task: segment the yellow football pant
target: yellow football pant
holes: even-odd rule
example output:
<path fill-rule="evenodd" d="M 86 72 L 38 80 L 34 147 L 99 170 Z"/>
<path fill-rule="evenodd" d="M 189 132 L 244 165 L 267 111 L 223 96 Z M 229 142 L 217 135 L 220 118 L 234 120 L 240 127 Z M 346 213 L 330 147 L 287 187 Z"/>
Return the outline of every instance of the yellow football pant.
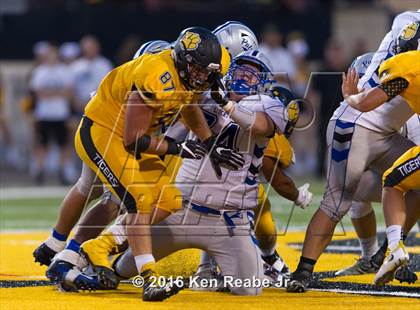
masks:
<path fill-rule="evenodd" d="M 255 230 L 256 236 L 258 240 L 262 245 L 272 243 L 268 240 L 272 238 L 277 234 L 275 222 L 272 216 L 271 210 L 271 206 L 266 193 L 262 184 L 259 184 L 258 202 L 258 206 L 254 209 L 255 219 Z"/>
<path fill-rule="evenodd" d="M 392 166 L 384 173 L 383 178 L 383 187 L 392 187 L 401 191 L 402 192 L 406 192 L 410 190 L 420 190 L 420 146 L 415 146 L 407 151 L 396 160 Z"/>
<path fill-rule="evenodd" d="M 99 177 L 104 185 L 106 185 L 124 204 L 128 212 L 133 213 L 139 212 L 144 213 L 151 213 L 154 207 L 157 207 L 170 212 L 174 212 L 182 207 L 182 196 L 178 189 L 170 183 L 170 176 L 167 175 L 165 166 L 158 156 L 152 155 L 142 154 L 142 159 L 139 161 L 132 155 L 125 150 L 123 138 L 114 134 L 111 130 L 96 123 L 85 116 L 82 120 L 75 137 L 75 148 L 78 155 Z"/>

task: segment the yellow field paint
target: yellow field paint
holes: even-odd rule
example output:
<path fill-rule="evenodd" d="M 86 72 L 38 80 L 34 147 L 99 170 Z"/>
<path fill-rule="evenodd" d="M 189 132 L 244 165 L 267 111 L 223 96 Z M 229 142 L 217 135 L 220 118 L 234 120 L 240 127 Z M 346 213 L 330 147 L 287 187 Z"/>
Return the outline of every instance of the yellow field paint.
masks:
<path fill-rule="evenodd" d="M 304 294 L 287 294 L 284 289 L 264 289 L 262 296 L 254 297 L 243 297 L 233 296 L 228 293 L 215 293 L 197 292 L 186 290 L 162 303 L 143 303 L 140 298 L 141 290 L 136 288 L 129 284 L 121 284 L 118 290 L 114 291 L 67 293 L 58 292 L 55 287 L 0 288 L 0 309 L 61 309 L 65 310 L 84 309 L 99 309 L 104 310 L 120 308 L 125 310 L 134 309 L 182 309 L 209 309 L 213 310 L 222 309 L 277 309 L 281 308 L 296 309 L 302 308 L 319 309 L 356 309 L 372 305 L 379 309 L 385 308 L 404 309 L 420 305 L 418 300 L 405 298 L 352 295 L 329 292 L 310 291 Z M 32 251 L 49 235 L 45 232 L 29 233 L 0 233 L 0 280 L 26 280 L 45 279 L 45 267 L 41 267 L 33 262 Z M 190 249 L 177 252 L 166 258 L 158 263 L 158 269 L 161 274 L 168 276 L 189 276 L 194 272 L 199 260 L 200 251 L 196 249 Z M 300 254 L 300 250 L 290 247 L 287 243 L 298 243 L 304 240 L 304 232 L 292 232 L 278 238 L 278 250 L 292 270 L 296 267 Z M 321 256 L 316 266 L 316 271 L 329 271 L 341 269 L 354 263 L 358 256 L 354 254 L 336 254 L 326 253 Z M 324 281 L 340 281 L 359 283 L 372 283 L 374 275 L 363 275 L 361 276 L 342 277 L 331 279 L 324 279 Z M 354 232 L 345 235 L 335 236 L 333 240 L 355 238 Z M 418 253 L 419 247 L 411 247 L 410 250 Z"/>
<path fill-rule="evenodd" d="M 141 309 L 163 309 L 167 310 L 190 309 L 210 310 L 223 309 L 239 309 L 243 310 L 250 309 L 254 310 L 259 309 L 339 309 L 341 310 L 366 308 L 369 304 L 377 309 L 412 309 L 420 303 L 416 300 L 412 299 L 381 297 L 362 296 L 316 292 L 308 292 L 303 295 L 286 293 L 285 290 L 269 289 L 264 290 L 263 295 L 258 297 L 250 296 L 233 296 L 228 293 L 214 293 L 196 292 L 185 290 L 161 303 L 145 303 L 141 301 L 141 291 L 125 283 L 116 291 L 85 293 L 61 293 L 50 287 L 0 289 L 0 308 L 11 310 L 35 309 L 52 310 L 99 309 L 103 310 L 112 309 L 136 310 Z"/>
<path fill-rule="evenodd" d="M 0 233 L 0 279 L 15 280 L 45 278 L 45 267 L 42 267 L 34 263 L 34 259 L 32 255 L 33 250 L 44 240 L 48 237 L 48 233 L 44 232 L 32 232 L 30 233 Z"/>
<path fill-rule="evenodd" d="M 0 279 L 30 279 L 37 279 L 44 277 L 46 268 L 34 263 L 32 255 L 33 250 L 43 241 L 48 237 L 48 232 L 38 232 L 22 233 L 0 233 Z M 189 275 L 194 271 L 199 260 L 199 250 L 194 249 L 188 250 L 180 251 L 161 261 L 158 265 L 159 271 L 166 275 Z M 278 236 L 278 251 L 293 270 L 297 265 L 299 258 L 299 251 L 288 246 L 287 243 L 296 242 L 302 242 L 304 238 L 303 232 L 290 232 L 283 236 Z M 316 271 L 325 271 L 338 269 L 354 262 L 355 255 L 331 254 L 324 254 L 320 259 L 316 267 Z M 335 236 L 334 240 L 346 239 L 355 237 L 354 233 L 348 233 L 344 236 Z"/>

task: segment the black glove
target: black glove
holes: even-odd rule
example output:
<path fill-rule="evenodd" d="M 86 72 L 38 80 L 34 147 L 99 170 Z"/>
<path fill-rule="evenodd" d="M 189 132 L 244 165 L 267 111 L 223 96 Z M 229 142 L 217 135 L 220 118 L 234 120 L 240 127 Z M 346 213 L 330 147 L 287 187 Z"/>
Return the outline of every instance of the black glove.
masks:
<path fill-rule="evenodd" d="M 183 158 L 192 159 L 202 159 L 208 152 L 205 146 L 199 142 L 194 140 L 187 140 L 181 143 L 176 143 L 174 139 L 168 137 L 164 137 L 168 144 L 167 154 L 177 155 Z"/>
<path fill-rule="evenodd" d="M 180 151 L 179 156 L 183 158 L 192 159 L 201 159 L 207 155 L 207 151 L 205 147 L 201 144 L 198 142 L 194 140 L 187 140 L 177 145 L 180 147 Z"/>
<path fill-rule="evenodd" d="M 227 99 L 227 94 L 224 86 L 221 80 L 221 77 L 218 77 L 214 83 L 211 88 L 211 98 L 222 107 L 226 105 L 229 101 L 228 97 Z"/>
<path fill-rule="evenodd" d="M 208 150 L 209 154 L 209 158 L 217 177 L 220 179 L 222 175 L 221 167 L 231 170 L 237 170 L 243 167 L 244 161 L 242 154 L 235 151 L 222 145 L 218 145 L 216 142 L 216 138 L 217 137 L 213 136 L 202 142 L 204 147 Z"/>

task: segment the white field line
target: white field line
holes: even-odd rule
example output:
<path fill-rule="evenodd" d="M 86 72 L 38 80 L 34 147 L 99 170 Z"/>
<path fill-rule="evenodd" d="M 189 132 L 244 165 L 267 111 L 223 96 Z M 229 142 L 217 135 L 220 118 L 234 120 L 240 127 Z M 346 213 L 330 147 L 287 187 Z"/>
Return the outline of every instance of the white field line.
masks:
<path fill-rule="evenodd" d="M 400 291 L 389 292 L 381 291 L 377 291 L 371 290 L 373 291 L 363 290 L 357 291 L 341 289 L 312 289 L 311 287 L 310 291 L 319 291 L 326 292 L 341 293 L 348 294 L 369 295 L 387 296 L 398 297 L 407 297 L 416 298 L 414 297 L 420 298 L 420 293 L 398 292 Z"/>
<path fill-rule="evenodd" d="M 11 200 L 33 198 L 63 198 L 68 191 L 69 191 L 69 187 L 57 186 L 47 186 L 43 187 L 22 187 L 0 188 L 0 200 Z"/>

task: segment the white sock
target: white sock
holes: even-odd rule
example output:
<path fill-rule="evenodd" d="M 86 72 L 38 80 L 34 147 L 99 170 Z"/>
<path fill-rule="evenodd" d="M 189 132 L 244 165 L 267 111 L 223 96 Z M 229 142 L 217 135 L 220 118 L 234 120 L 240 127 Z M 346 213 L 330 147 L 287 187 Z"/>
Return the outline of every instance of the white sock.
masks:
<path fill-rule="evenodd" d="M 53 250 L 58 253 L 58 252 L 63 251 L 66 246 L 66 241 L 61 241 L 57 239 L 52 236 L 49 236 L 47 240 L 45 242 L 46 245 Z"/>
<path fill-rule="evenodd" d="M 68 262 L 80 268 L 83 268 L 87 266 L 87 263 L 80 254 L 74 251 L 68 249 L 64 249 L 64 250 L 58 253 L 54 258 L 54 260 L 60 260 Z"/>
<path fill-rule="evenodd" d="M 377 252 L 378 248 L 378 244 L 376 236 L 372 236 L 374 237 L 364 238 L 360 238 L 359 241 L 361 247 L 362 257 L 367 258 L 369 258 Z"/>
<path fill-rule="evenodd" d="M 139 273 L 140 274 L 144 265 L 151 262 L 155 262 L 155 260 L 152 254 L 141 254 L 143 255 L 138 255 L 134 257 L 135 262 L 137 269 Z"/>
<path fill-rule="evenodd" d="M 388 248 L 392 251 L 396 248 L 397 248 L 402 235 L 402 226 L 398 225 L 392 225 L 386 228 L 386 232 L 388 243 Z"/>

